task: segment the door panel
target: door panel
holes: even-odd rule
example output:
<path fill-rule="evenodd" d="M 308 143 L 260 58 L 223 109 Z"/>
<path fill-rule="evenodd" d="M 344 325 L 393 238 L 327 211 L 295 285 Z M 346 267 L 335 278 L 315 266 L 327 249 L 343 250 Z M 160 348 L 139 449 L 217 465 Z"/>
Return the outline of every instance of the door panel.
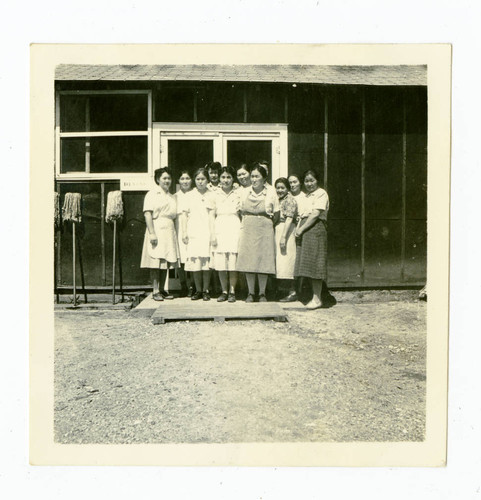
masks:
<path fill-rule="evenodd" d="M 204 140 L 182 140 L 169 138 L 167 141 L 167 163 L 172 169 L 174 173 L 173 186 L 173 192 L 175 192 L 181 169 L 187 169 L 192 173 L 198 168 L 213 160 L 214 148 L 214 142 L 212 139 Z"/>
<path fill-rule="evenodd" d="M 244 163 L 248 165 L 255 161 L 268 161 L 270 166 L 272 166 L 272 140 L 226 140 L 227 154 L 227 165 L 237 168 L 239 166 Z M 272 184 L 272 167 L 269 170 L 268 182 Z"/>

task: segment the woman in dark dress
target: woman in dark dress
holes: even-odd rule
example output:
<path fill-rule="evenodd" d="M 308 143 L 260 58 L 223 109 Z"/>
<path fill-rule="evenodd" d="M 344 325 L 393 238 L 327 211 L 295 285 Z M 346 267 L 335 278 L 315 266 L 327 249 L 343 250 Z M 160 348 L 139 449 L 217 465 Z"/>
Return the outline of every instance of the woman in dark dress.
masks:
<path fill-rule="evenodd" d="M 322 291 L 327 279 L 327 216 L 329 208 L 329 198 L 327 192 L 320 187 L 320 173 L 314 170 L 307 170 L 303 175 L 303 183 L 307 194 L 299 218 L 299 222 L 296 230 L 297 246 L 295 269 L 294 274 L 298 277 L 310 278 L 312 283 L 313 296 L 310 302 L 306 305 L 306 309 L 316 309 L 322 307 Z"/>

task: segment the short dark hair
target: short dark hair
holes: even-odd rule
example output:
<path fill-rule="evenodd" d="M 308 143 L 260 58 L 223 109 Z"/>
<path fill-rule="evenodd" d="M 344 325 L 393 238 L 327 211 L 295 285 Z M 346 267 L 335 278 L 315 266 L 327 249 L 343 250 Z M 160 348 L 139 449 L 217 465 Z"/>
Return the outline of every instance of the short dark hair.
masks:
<path fill-rule="evenodd" d="M 287 178 L 283 177 L 281 177 L 277 179 L 274 184 L 274 187 L 276 187 L 278 183 L 284 184 L 288 191 L 290 191 L 290 186 Z"/>
<path fill-rule="evenodd" d="M 236 172 L 234 168 L 230 166 L 222 166 L 219 172 L 219 176 L 223 174 L 221 173 L 226 173 L 230 175 L 231 175 L 234 180 L 236 179 Z"/>
<path fill-rule="evenodd" d="M 182 176 L 182 175 L 187 174 L 191 179 L 192 181 L 192 176 L 191 172 L 187 169 L 181 169 L 178 176 L 178 179 L 179 181 Z"/>
<path fill-rule="evenodd" d="M 222 167 L 221 163 L 219 162 L 208 162 L 205 166 L 205 167 L 207 170 L 207 171 L 211 169 L 212 170 L 217 171 L 215 172 L 219 173 Z"/>
<path fill-rule="evenodd" d="M 316 169 L 309 169 L 305 171 L 302 176 L 302 182 L 304 185 L 306 177 L 309 175 L 313 176 L 316 180 L 319 186 L 320 186 L 321 182 L 321 177 L 320 172 Z"/>
<path fill-rule="evenodd" d="M 207 178 L 205 179 L 209 179 L 208 172 L 206 167 L 200 167 L 196 169 L 192 177 L 192 179 L 195 182 L 196 177 L 200 174 L 202 174 Z"/>
<path fill-rule="evenodd" d="M 253 171 L 256 170 L 260 173 L 264 180 L 266 180 L 268 176 L 268 174 L 266 168 L 261 164 L 257 162 L 256 162 L 251 165 L 250 171 L 251 175 Z"/>
<path fill-rule="evenodd" d="M 288 175 L 288 180 L 290 177 L 294 177 L 298 179 L 297 180 L 301 183 L 302 183 L 301 175 L 300 175 L 296 173 L 293 173 Z"/>
<path fill-rule="evenodd" d="M 159 180 L 163 173 L 167 173 L 171 178 L 171 180 L 173 176 L 172 174 L 172 170 L 169 166 L 165 166 L 157 169 L 154 171 L 154 180 L 157 185 L 159 185 Z"/>

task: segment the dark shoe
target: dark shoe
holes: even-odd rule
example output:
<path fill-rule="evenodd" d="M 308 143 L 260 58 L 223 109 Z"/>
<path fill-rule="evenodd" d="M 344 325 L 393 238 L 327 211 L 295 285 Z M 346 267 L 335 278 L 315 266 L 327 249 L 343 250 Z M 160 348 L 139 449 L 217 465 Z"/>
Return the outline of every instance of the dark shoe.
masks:
<path fill-rule="evenodd" d="M 209 291 L 204 291 L 202 295 L 203 296 L 203 300 L 205 301 L 209 301 L 210 300 L 210 296 Z"/>
<path fill-rule="evenodd" d="M 188 296 L 188 291 L 187 287 L 183 286 L 183 288 L 182 286 L 179 294 L 179 297 L 184 297 Z"/>
<path fill-rule="evenodd" d="M 298 300 L 297 295 L 295 291 L 291 291 L 287 296 L 280 299 L 279 302 L 294 302 Z"/>
<path fill-rule="evenodd" d="M 217 298 L 217 302 L 225 302 L 228 298 L 228 297 L 227 293 L 224 293 L 224 292 Z"/>
<path fill-rule="evenodd" d="M 194 287 L 192 286 L 190 286 L 187 291 L 187 295 L 188 297 L 192 297 L 193 296 L 195 292 L 194 291 Z"/>
<path fill-rule="evenodd" d="M 258 301 L 259 302 L 267 302 L 266 296 L 263 294 L 259 296 Z"/>
<path fill-rule="evenodd" d="M 229 293 L 228 296 L 228 301 L 229 303 L 233 303 L 236 302 L 236 298 L 234 293 Z"/>
<path fill-rule="evenodd" d="M 171 300 L 175 297 L 173 295 L 168 292 L 164 291 L 161 291 L 160 293 L 166 301 L 167 300 Z"/>
<path fill-rule="evenodd" d="M 191 296 L 191 300 L 200 300 L 202 298 L 203 294 L 200 292 L 196 292 Z"/>
<path fill-rule="evenodd" d="M 252 294 L 248 294 L 248 295 L 245 301 L 247 303 L 253 303 L 254 301 L 254 296 Z"/>
<path fill-rule="evenodd" d="M 154 293 L 152 296 L 155 301 L 163 301 L 164 299 L 163 295 L 160 293 Z"/>

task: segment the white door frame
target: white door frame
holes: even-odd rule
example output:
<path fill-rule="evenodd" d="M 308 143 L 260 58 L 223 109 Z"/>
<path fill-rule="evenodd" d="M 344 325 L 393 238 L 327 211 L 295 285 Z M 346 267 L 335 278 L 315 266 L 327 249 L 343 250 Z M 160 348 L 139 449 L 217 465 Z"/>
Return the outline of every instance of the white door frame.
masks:
<path fill-rule="evenodd" d="M 287 124 L 261 124 L 241 123 L 237 124 L 217 123 L 184 123 L 152 122 L 153 135 L 152 139 L 153 149 L 153 156 L 152 161 L 153 171 L 163 165 L 167 165 L 168 151 L 168 139 L 185 140 L 193 140 L 212 139 L 214 143 L 213 154 L 213 160 L 225 165 L 227 160 L 227 140 L 272 140 L 272 180 L 282 176 L 287 177 L 288 171 L 288 141 Z"/>

